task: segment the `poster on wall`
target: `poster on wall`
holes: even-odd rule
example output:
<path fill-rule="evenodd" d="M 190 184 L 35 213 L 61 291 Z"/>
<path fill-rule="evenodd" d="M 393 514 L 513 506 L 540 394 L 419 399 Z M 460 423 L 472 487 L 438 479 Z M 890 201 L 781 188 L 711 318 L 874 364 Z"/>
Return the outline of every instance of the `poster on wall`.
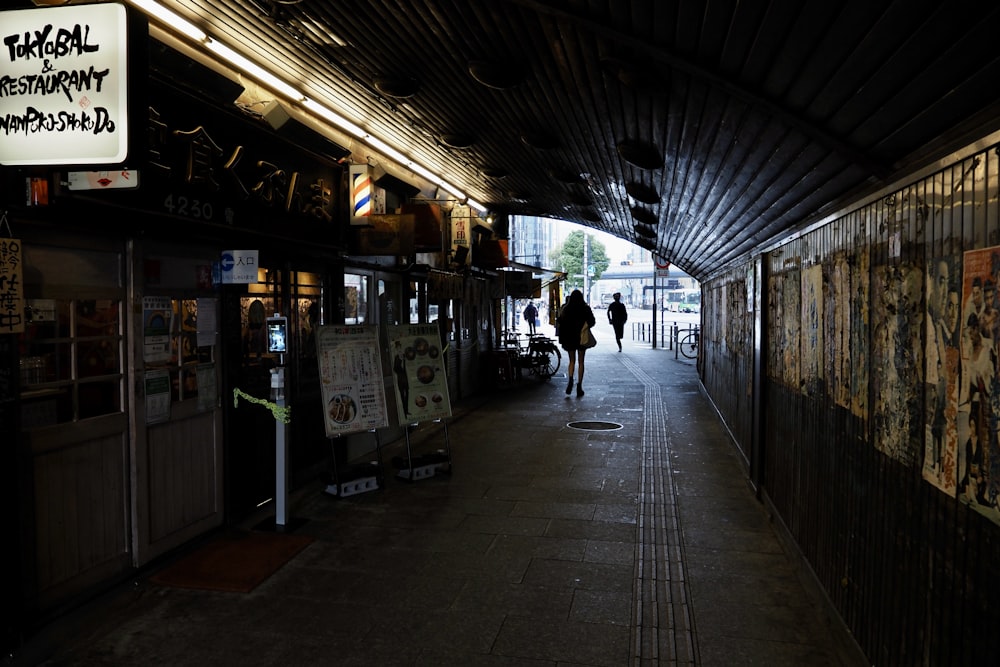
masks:
<path fill-rule="evenodd" d="M 169 421 L 171 400 L 171 383 L 169 371 L 165 370 L 153 370 L 145 373 L 144 382 L 146 424 L 151 424 Z"/>
<path fill-rule="evenodd" d="M 958 404 L 956 413 L 957 449 L 954 492 L 960 500 L 996 523 L 1000 523 L 1000 443 L 998 439 L 998 417 L 1000 413 L 1000 380 L 997 376 L 997 353 L 1000 349 L 1000 304 L 996 288 L 1000 272 L 1000 246 L 964 253 L 961 288 L 961 316 L 955 328 L 961 332 L 959 339 Z M 940 328 L 947 334 L 948 317 L 952 299 L 950 292 L 945 296 L 938 295 L 943 322 Z"/>
<path fill-rule="evenodd" d="M 969 365 L 960 359 L 966 354 L 963 348 L 969 332 L 960 323 L 961 316 L 962 282 L 957 276 L 958 258 L 949 256 L 931 259 L 925 280 L 926 294 L 924 376 L 925 409 L 923 478 L 937 488 L 950 495 L 956 495 L 958 468 L 964 467 L 965 451 L 958 445 L 969 441 L 969 420 L 968 391 L 960 392 L 959 364 Z M 960 400 L 966 403 L 960 409 Z"/>
<path fill-rule="evenodd" d="M 0 334 L 7 333 L 22 333 L 25 327 L 24 318 L 25 308 L 22 277 L 22 247 L 19 239 L 9 238 L 0 238 Z"/>
<path fill-rule="evenodd" d="M 171 360 L 171 348 L 170 333 L 172 329 L 173 311 L 170 297 L 146 296 L 143 299 L 143 358 L 146 363 L 165 362 Z"/>
<path fill-rule="evenodd" d="M 438 325 L 433 324 L 389 326 L 388 331 L 389 350 L 392 363 L 395 398 L 400 424 L 409 424 L 449 417 L 453 415 L 448 390 L 448 380 L 439 341 Z"/>
<path fill-rule="evenodd" d="M 328 438 L 389 426 L 377 326 L 368 325 L 320 326 L 316 335 L 318 364 L 320 375 L 325 430 Z"/>

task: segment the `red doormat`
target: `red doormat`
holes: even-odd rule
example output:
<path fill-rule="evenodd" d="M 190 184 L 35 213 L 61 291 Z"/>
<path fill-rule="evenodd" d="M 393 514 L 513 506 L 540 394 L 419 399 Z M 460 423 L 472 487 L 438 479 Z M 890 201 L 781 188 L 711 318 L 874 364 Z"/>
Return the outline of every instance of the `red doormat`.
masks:
<path fill-rule="evenodd" d="M 290 534 L 257 532 L 221 536 L 149 577 L 153 583 L 167 586 L 219 591 L 248 593 L 279 569 L 313 541 L 313 537 Z"/>

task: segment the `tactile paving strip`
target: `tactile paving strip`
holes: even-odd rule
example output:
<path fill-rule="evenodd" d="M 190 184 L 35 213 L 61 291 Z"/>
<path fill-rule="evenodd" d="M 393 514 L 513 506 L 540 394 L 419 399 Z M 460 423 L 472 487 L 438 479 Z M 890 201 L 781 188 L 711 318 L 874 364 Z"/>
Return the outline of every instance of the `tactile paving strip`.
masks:
<path fill-rule="evenodd" d="M 631 665 L 698 665 L 697 645 L 689 596 L 675 487 L 669 457 L 670 439 L 667 427 L 667 416 L 658 384 L 632 361 L 623 359 L 625 365 L 644 386 L 643 430 L 636 556 L 633 598 L 634 602 Z"/>

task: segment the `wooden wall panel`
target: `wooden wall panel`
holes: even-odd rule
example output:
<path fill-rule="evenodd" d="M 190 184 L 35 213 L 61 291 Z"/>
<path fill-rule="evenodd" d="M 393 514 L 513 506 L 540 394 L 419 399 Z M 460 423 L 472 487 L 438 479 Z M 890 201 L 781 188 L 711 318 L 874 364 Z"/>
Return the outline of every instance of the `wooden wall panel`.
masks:
<path fill-rule="evenodd" d="M 119 433 L 46 450 L 33 458 L 35 496 L 36 584 L 39 600 L 59 597 L 64 590 L 80 590 L 111 574 L 122 571 L 128 564 L 127 552 L 128 514 L 126 491 L 128 470 L 124 437 Z"/>
<path fill-rule="evenodd" d="M 219 473 L 217 461 L 221 460 L 216 449 L 221 441 L 215 429 L 216 413 L 212 411 L 198 414 L 190 418 L 148 428 L 149 508 L 149 522 L 150 542 L 154 543 L 221 511 L 217 501 L 221 496 L 218 487 Z"/>

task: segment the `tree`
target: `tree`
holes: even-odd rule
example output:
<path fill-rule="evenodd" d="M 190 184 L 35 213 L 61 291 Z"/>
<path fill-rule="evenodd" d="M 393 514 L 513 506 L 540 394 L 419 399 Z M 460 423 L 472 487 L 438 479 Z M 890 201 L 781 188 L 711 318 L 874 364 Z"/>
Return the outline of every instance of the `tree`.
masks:
<path fill-rule="evenodd" d="M 570 233 L 562 245 L 553 249 L 550 254 L 551 264 L 567 274 L 566 286 L 568 290 L 577 289 L 582 289 L 584 282 L 584 269 L 583 265 L 585 234 L 581 229 Z M 586 235 L 589 240 L 589 266 L 591 270 L 589 279 L 591 284 L 599 279 L 610 263 L 604 244 L 597 240 L 592 235 Z"/>

